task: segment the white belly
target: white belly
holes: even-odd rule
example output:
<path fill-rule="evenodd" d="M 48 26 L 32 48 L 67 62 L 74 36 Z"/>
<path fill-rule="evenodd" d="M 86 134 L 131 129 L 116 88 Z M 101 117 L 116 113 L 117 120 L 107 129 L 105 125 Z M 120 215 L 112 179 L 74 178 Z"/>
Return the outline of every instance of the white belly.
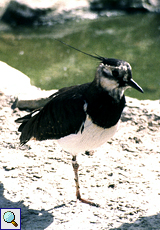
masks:
<path fill-rule="evenodd" d="M 81 152 L 85 152 L 86 150 L 91 151 L 89 150 L 93 150 L 99 147 L 109 140 L 115 133 L 116 132 L 118 127 L 118 123 L 110 128 L 105 129 L 97 126 L 98 125 L 93 124 L 90 118 L 87 117 L 87 118 L 84 124 L 84 128 L 82 134 L 80 130 L 77 134 L 71 134 L 65 137 L 59 139 L 58 142 L 62 148 L 66 151 L 71 153 L 71 154 L 75 155 Z"/>

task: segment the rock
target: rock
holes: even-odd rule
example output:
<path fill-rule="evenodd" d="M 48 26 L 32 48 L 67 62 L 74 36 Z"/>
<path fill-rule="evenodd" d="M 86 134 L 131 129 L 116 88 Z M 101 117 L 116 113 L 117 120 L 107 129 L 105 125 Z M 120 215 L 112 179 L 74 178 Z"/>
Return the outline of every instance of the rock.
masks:
<path fill-rule="evenodd" d="M 17 107 L 20 109 L 30 109 L 32 110 L 43 106 L 49 101 L 48 97 L 57 91 L 55 90 L 46 91 L 31 85 L 30 80 L 26 75 L 12 67 L 1 61 L 0 62 L 0 67 L 1 71 L 0 80 L 0 94 L 3 95 L 3 94 L 12 96 L 16 98 L 16 100 L 13 107 Z"/>
<path fill-rule="evenodd" d="M 11 0 L 3 13 L 0 12 L 2 15 L 1 20 L 6 23 L 12 26 L 20 26 L 49 25 L 53 25 L 59 23 L 63 23 L 67 20 L 73 20 L 81 18 L 95 18 L 95 11 L 114 10 L 124 10 L 128 12 L 132 12 L 141 11 L 148 12 L 146 11 L 160 13 L 160 1 L 156 0 L 139 0 L 135 1 L 123 0 L 80 0 L 76 1 L 70 0 L 67 1 L 63 0 L 54 0 L 56 1 L 49 0 L 45 1 L 45 0 L 34 1 L 30 0 Z M 0 4 L 0 7 L 4 7 L 4 4 Z"/>
<path fill-rule="evenodd" d="M 1 71 L 0 78 L 0 91 L 7 95 L 11 95 L 18 96 L 18 94 L 23 94 L 30 86 L 30 81 L 29 77 L 28 77 L 24 74 L 14 68 L 13 68 L 5 63 L 1 61 L 0 62 L 0 67 Z"/>
<path fill-rule="evenodd" d="M 32 8 L 29 6 L 25 4 L 18 2 L 20 1 L 16 1 L 12 0 L 8 5 L 8 6 L 1 19 L 2 21 L 7 23 L 11 25 L 12 26 L 22 25 L 29 26 L 36 24 L 41 24 L 42 22 L 41 17 L 46 15 L 47 13 L 51 11 L 51 9 L 49 8 Z"/>
<path fill-rule="evenodd" d="M 131 0 L 133 1 L 125 0 L 91 0 L 90 4 L 91 10 L 96 11 L 107 10 L 105 9 L 112 10 L 123 10 L 131 12 L 140 11 L 144 11 L 155 12 L 160 13 L 160 1 L 156 0 L 136 0 L 138 1 Z"/>
<path fill-rule="evenodd" d="M 81 0 L 77 1 L 67 0 L 69 1 L 61 0 L 62 1 L 56 0 L 55 1 L 49 0 L 48 1 L 42 0 L 37 1 L 27 0 L 11 0 L 1 18 L 2 21 L 12 26 L 19 26 L 19 25 L 23 26 L 44 25 L 52 25 L 56 23 L 63 23 L 65 20 L 72 19 L 80 16 L 80 11 L 83 9 L 87 7 L 89 10 L 89 4 L 87 0 Z M 78 11 L 79 12 L 77 14 L 76 11 Z"/>

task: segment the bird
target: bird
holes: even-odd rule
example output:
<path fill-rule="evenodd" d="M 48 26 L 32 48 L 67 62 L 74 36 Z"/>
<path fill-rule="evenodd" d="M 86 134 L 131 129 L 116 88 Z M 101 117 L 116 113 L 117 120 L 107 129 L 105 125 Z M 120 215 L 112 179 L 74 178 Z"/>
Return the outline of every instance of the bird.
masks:
<path fill-rule="evenodd" d="M 92 206 L 100 206 L 96 203 L 92 202 L 93 201 L 81 197 L 78 172 L 79 165 L 77 159 L 78 154 L 88 151 L 88 152 L 96 149 L 105 143 L 116 133 L 122 112 L 126 104 L 124 92 L 127 88 L 131 87 L 143 93 L 143 89 L 133 80 L 131 65 L 125 61 L 113 58 L 108 58 L 97 55 L 93 55 L 80 50 L 60 40 L 54 39 L 86 55 L 99 60 L 100 62 L 97 68 L 93 81 L 78 85 L 66 87 L 60 89 L 49 97 L 49 102 L 42 107 L 31 112 L 23 117 L 17 119 L 15 122 L 20 123 L 18 131 L 21 132 L 20 139 L 20 144 L 23 145 L 32 139 L 40 141 L 50 139 L 57 140 L 62 149 L 71 154 L 72 158 L 72 165 L 75 178 L 76 194 L 77 200 Z"/>

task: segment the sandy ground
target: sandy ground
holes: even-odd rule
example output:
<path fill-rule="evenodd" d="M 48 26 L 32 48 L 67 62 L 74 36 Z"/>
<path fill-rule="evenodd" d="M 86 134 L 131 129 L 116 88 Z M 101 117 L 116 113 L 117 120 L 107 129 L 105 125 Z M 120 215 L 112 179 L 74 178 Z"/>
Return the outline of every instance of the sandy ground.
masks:
<path fill-rule="evenodd" d="M 65 152 L 53 141 L 49 141 L 37 142 L 31 141 L 22 147 L 19 147 L 19 134 L 17 131 L 18 125 L 13 121 L 27 112 L 11 109 L 14 98 L 0 94 L 0 129 L 1 133 L 0 152 L 0 208 L 22 208 L 22 229 L 36 229 L 59 230 L 63 229 L 86 230 L 103 229 L 116 230 L 120 229 L 135 230 L 144 230 L 160 229 L 160 109 L 159 101 L 139 101 L 135 99 L 127 98 L 127 106 L 124 111 L 119 129 L 116 135 L 107 143 L 96 151 L 93 156 L 86 156 L 84 153 L 78 156 L 81 192 L 84 198 L 88 198 L 99 204 L 101 207 L 93 207 L 76 201 L 75 192 L 74 175 L 72 169 L 70 154 Z"/>

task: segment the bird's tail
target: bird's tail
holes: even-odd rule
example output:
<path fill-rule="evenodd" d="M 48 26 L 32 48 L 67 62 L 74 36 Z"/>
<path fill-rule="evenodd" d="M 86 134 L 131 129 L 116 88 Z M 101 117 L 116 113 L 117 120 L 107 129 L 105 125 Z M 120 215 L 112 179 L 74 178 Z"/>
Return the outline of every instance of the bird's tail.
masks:
<path fill-rule="evenodd" d="M 19 118 L 16 120 L 15 121 L 16 123 L 20 123 L 20 125 L 18 129 L 19 132 L 21 132 L 20 141 L 21 145 L 23 145 L 29 141 L 33 136 L 33 126 L 36 116 L 35 116 L 38 112 L 39 114 L 40 109 L 36 109 L 38 110 L 35 110 L 29 114 L 28 114 L 23 117 Z"/>

